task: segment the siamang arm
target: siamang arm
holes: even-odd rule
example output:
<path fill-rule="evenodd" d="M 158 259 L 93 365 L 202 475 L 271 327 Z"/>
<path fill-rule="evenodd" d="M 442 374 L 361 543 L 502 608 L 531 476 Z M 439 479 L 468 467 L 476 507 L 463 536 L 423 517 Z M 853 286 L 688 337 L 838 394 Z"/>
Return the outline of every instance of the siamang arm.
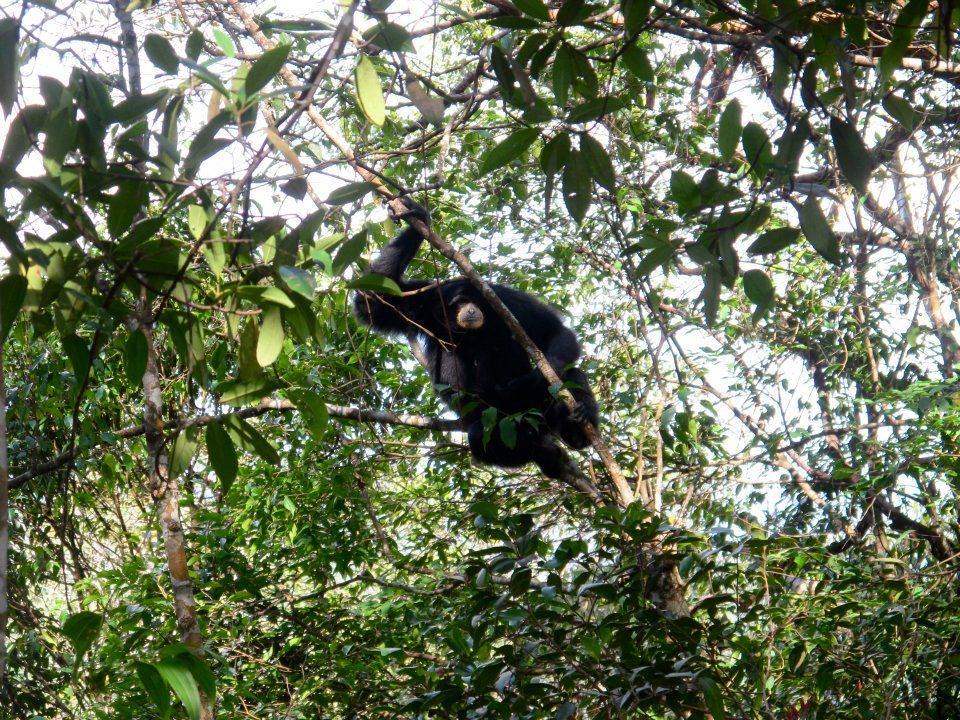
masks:
<path fill-rule="evenodd" d="M 359 290 L 354 296 L 354 310 L 359 320 L 382 332 L 405 332 L 420 323 L 426 293 L 416 293 L 406 296 L 394 296 Z M 403 274 L 423 243 L 424 236 L 412 226 L 408 226 L 382 250 L 369 266 L 369 273 L 384 276 L 396 282 L 403 292 L 417 290 L 429 285 L 433 281 L 404 279 Z M 431 219 L 425 209 L 408 201 L 409 213 L 404 217 L 414 217 L 427 224 Z"/>
<path fill-rule="evenodd" d="M 578 359 L 581 351 L 579 343 L 574 333 L 551 314 L 550 320 L 539 318 L 542 323 L 531 335 L 533 340 L 537 344 L 556 373 L 562 378 L 566 369 Z M 518 377 L 506 384 L 504 391 L 519 407 L 541 407 L 549 391 L 549 385 L 538 367 L 530 372 Z"/>

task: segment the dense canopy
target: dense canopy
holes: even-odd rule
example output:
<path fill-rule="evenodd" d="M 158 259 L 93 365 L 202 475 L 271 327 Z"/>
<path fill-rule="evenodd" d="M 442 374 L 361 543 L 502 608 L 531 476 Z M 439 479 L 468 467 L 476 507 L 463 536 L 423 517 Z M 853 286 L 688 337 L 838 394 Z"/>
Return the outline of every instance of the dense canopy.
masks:
<path fill-rule="evenodd" d="M 2 0 L 0 25 L 0 718 L 17 718 L 763 718 L 952 718 L 960 716 L 960 375 L 960 255 L 955 197 L 960 157 L 960 10 L 944 0 L 622 0 L 376 0 L 306 3 L 233 0 Z M 395 234 L 404 196 L 431 208 L 433 229 L 411 268 L 417 277 L 509 284 L 553 304 L 584 344 L 583 359 L 603 415 L 590 449 L 566 453 L 562 477 L 473 463 L 460 425 L 431 387 L 417 340 L 377 336 L 353 317 L 352 292 L 397 293 L 393 281 L 366 272 L 370 259 Z M 572 399 L 522 330 L 515 337 L 563 403 Z M 490 419 L 507 443 L 521 417 Z"/>

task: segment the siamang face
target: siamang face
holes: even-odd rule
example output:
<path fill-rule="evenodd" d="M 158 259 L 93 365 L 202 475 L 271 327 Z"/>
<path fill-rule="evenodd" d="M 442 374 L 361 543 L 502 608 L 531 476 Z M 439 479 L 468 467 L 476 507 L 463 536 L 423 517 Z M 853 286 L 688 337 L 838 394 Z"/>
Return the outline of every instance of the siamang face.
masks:
<path fill-rule="evenodd" d="M 463 293 L 459 293 L 449 300 L 449 307 L 456 322 L 457 330 L 474 331 L 481 329 L 484 325 L 485 320 L 484 313 L 473 299 Z"/>

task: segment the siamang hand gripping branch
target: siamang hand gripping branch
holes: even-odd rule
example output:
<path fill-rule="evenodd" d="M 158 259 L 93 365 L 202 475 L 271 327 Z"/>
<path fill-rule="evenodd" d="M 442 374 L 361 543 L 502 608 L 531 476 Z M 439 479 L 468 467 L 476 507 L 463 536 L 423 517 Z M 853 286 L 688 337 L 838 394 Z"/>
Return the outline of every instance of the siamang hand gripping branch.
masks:
<path fill-rule="evenodd" d="M 546 432 L 556 433 L 572 448 L 581 449 L 590 444 L 581 421 L 598 426 L 598 406 L 584 372 L 573 366 L 582 352 L 575 334 L 564 325 L 556 312 L 535 297 L 507 286 L 492 283 L 491 288 L 506 305 L 578 401 L 578 411 L 572 416 L 565 404 L 550 393 L 548 384 L 504 323 L 465 277 L 441 281 L 407 279 L 402 276 L 425 238 L 412 226 L 406 227 L 372 262 L 368 271 L 394 280 L 402 291 L 401 297 L 358 291 L 354 297 L 354 310 L 359 320 L 384 334 L 417 334 L 423 347 L 432 382 L 443 400 L 460 415 L 466 429 L 472 456 L 482 463 L 513 468 L 535 461 L 548 476 L 559 477 L 562 463 L 558 447 L 541 441 Z M 414 217 L 429 224 L 429 215 L 423 208 L 408 201 L 409 212 L 402 217 Z M 500 418 L 515 415 L 515 433 L 501 433 Z M 497 410 L 492 423 L 489 408 Z"/>

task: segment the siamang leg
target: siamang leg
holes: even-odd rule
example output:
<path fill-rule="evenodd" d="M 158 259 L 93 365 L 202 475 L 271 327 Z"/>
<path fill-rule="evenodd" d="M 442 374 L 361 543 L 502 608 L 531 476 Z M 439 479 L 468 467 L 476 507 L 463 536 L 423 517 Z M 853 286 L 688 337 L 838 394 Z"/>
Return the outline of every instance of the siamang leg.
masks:
<path fill-rule="evenodd" d="M 482 421 L 478 420 L 469 426 L 467 431 L 469 444 L 473 457 L 482 463 L 505 467 L 517 467 L 534 461 L 534 449 L 538 439 L 532 427 L 525 423 L 517 423 L 517 436 L 515 446 L 511 448 L 504 443 L 498 427 L 492 431 L 489 438 L 484 443 L 484 430 Z"/>
<path fill-rule="evenodd" d="M 518 467 L 531 462 L 536 463 L 547 477 L 558 478 L 563 477 L 563 462 L 562 451 L 555 443 L 545 442 L 537 429 L 526 423 L 519 423 L 517 430 L 517 442 L 512 449 L 505 444 L 497 431 L 493 432 L 487 442 L 483 442 L 483 424 L 479 420 L 468 427 L 468 438 L 473 458 L 482 463 L 505 467 Z"/>
<path fill-rule="evenodd" d="M 571 416 L 565 405 L 560 402 L 558 422 L 557 426 L 561 437 L 568 446 L 575 449 L 583 449 L 591 443 L 582 426 L 582 421 L 585 420 L 597 428 L 599 423 L 599 407 L 591 389 L 586 374 L 578 368 L 572 368 L 564 374 L 564 383 L 570 383 L 569 389 L 580 406 L 579 417 Z"/>

